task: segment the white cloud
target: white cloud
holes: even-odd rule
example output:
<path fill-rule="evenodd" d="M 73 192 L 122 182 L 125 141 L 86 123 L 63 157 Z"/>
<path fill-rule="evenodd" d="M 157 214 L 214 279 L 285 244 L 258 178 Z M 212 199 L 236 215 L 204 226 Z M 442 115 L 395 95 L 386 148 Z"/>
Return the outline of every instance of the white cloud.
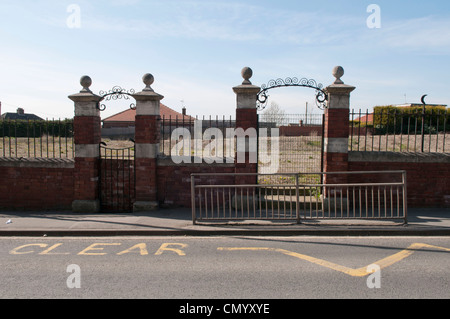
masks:
<path fill-rule="evenodd" d="M 406 54 L 413 52 L 418 52 L 424 54 L 450 54 L 450 17 L 425 16 L 420 18 L 407 19 L 383 22 L 381 29 L 367 29 L 359 35 L 355 44 L 362 47 L 382 50 L 389 49 L 399 50 Z"/>
<path fill-rule="evenodd" d="M 417 49 L 430 50 L 440 49 L 448 53 L 450 48 L 450 20 L 431 16 L 421 18 L 402 21 L 386 27 L 382 35 L 386 37 L 384 43 L 393 47 Z"/>
<path fill-rule="evenodd" d="M 140 10 L 140 14 L 132 16 L 110 15 L 106 12 L 87 15 L 83 17 L 83 26 L 95 31 L 128 33 L 129 36 L 138 36 L 148 38 L 178 38 L 193 39 L 222 40 L 240 42 L 249 41 L 262 46 L 276 43 L 285 44 L 325 44 L 331 42 L 338 42 L 345 38 L 349 38 L 349 32 L 357 20 L 350 16 L 344 17 L 338 17 L 320 12 L 312 12 L 290 11 L 282 9 L 270 10 L 263 6 L 249 5 L 244 3 L 228 2 L 176 1 L 170 3 L 160 2 L 147 4 L 131 1 L 130 4 L 136 4 L 135 9 Z M 119 1 L 122 5 L 129 4 L 127 0 Z"/>
<path fill-rule="evenodd" d="M 135 5 L 141 3 L 141 0 L 109 0 L 109 4 L 113 6 L 128 6 Z"/>

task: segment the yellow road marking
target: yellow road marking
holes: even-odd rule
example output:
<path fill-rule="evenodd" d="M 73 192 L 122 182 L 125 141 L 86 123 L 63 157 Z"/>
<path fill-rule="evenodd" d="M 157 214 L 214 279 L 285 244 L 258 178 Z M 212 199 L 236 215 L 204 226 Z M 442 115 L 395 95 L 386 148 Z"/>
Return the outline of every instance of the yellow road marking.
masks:
<path fill-rule="evenodd" d="M 37 247 L 45 248 L 49 246 L 46 244 L 27 244 L 19 247 L 17 247 L 10 251 L 10 254 L 14 255 L 18 255 L 29 254 L 34 253 L 34 250 L 24 251 L 19 251 L 19 250 L 30 247 L 35 246 L 39 246 Z"/>
<path fill-rule="evenodd" d="M 26 244 L 10 250 L 9 254 L 14 255 L 25 255 L 29 254 L 50 255 L 69 255 L 69 252 L 56 252 L 59 248 L 63 246 L 63 243 L 58 243 L 51 246 L 49 244 L 41 243 L 35 243 L 31 244 Z M 112 253 L 105 251 L 105 248 L 109 246 L 122 246 L 122 243 L 94 243 L 81 251 L 76 255 L 97 256 L 103 256 Z M 154 255 L 159 256 L 165 254 L 175 254 L 179 256 L 186 256 L 184 249 L 188 247 L 188 244 L 178 243 L 163 243 Z M 139 243 L 125 250 L 119 251 L 116 255 L 120 256 L 132 253 L 137 253 L 142 256 L 150 255 L 146 243 Z M 39 253 L 37 248 L 46 249 Z"/>
<path fill-rule="evenodd" d="M 147 249 L 147 245 L 144 243 L 140 243 L 142 244 L 138 244 L 132 247 L 117 254 L 118 256 L 123 255 L 131 252 L 135 250 L 139 249 L 140 255 L 147 255 L 149 254 Z"/>
<path fill-rule="evenodd" d="M 186 256 L 185 252 L 182 249 L 186 248 L 188 246 L 187 244 L 177 243 L 166 243 L 162 245 L 161 246 L 155 254 L 157 256 L 161 255 L 166 251 L 170 251 L 175 253 L 180 256 Z M 171 247 L 169 246 L 177 246 L 181 247 L 179 249 Z"/>
<path fill-rule="evenodd" d="M 282 249 L 262 247 L 219 247 L 218 250 L 225 251 L 268 251 L 277 252 L 316 264 L 333 270 L 341 272 L 354 277 L 363 277 L 373 273 L 367 271 L 368 266 L 363 267 L 356 269 L 351 268 L 334 263 L 325 260 L 302 254 Z M 442 247 L 419 243 L 414 243 L 407 248 L 397 253 L 377 261 L 378 262 L 372 263 L 378 265 L 382 269 L 392 265 L 412 255 L 414 252 L 423 248 L 432 248 L 446 251 L 450 251 L 450 249 Z"/>
<path fill-rule="evenodd" d="M 92 251 L 103 251 L 104 247 L 98 247 L 101 246 L 119 246 L 122 244 L 118 243 L 96 243 L 91 245 L 79 253 L 77 254 L 80 255 L 100 256 L 106 255 L 108 253 L 102 252 L 103 253 L 97 252 L 98 253 L 89 252 Z"/>
<path fill-rule="evenodd" d="M 52 251 L 59 247 L 63 245 L 62 243 L 58 243 L 60 244 L 56 244 L 51 247 L 40 253 L 40 255 L 67 255 L 70 253 L 54 253 L 50 252 Z"/>

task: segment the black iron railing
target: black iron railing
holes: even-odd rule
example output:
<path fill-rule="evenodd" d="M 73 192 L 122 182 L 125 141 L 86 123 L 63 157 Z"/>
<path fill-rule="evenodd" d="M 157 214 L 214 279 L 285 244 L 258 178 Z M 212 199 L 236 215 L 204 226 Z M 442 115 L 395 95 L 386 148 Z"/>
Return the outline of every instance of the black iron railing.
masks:
<path fill-rule="evenodd" d="M 399 152 L 413 152 L 446 153 L 450 152 L 450 111 L 444 107 L 427 107 L 425 110 L 421 107 L 411 108 L 385 107 L 383 108 L 375 108 L 373 112 L 364 111 L 350 112 L 349 143 L 349 151 L 376 151 Z"/>
<path fill-rule="evenodd" d="M 34 121 L 28 120 L 0 120 L 0 157 L 19 158 L 74 158 L 75 147 L 74 146 L 74 137 L 73 120 L 69 119 L 61 120 L 57 120 Z"/>
<path fill-rule="evenodd" d="M 197 154 L 201 154 L 204 147 L 209 143 L 214 142 L 211 155 L 219 157 L 223 157 L 227 155 L 234 156 L 234 154 L 227 154 L 227 146 L 226 129 L 235 129 L 235 120 L 230 116 L 181 116 L 166 116 L 162 115 L 160 119 L 160 154 L 168 156 L 183 154 L 193 156 Z M 210 140 L 207 129 L 217 129 L 221 132 L 222 136 L 218 136 L 212 135 Z M 184 145 L 189 145 L 189 150 L 183 150 Z M 185 137 L 190 139 L 184 144 L 183 141 Z M 211 130 L 210 133 L 215 134 Z"/>

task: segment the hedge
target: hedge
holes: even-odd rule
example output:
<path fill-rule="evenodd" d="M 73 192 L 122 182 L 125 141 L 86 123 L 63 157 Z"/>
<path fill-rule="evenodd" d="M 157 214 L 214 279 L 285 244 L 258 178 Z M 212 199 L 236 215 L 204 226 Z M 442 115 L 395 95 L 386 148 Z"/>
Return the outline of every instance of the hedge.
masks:
<path fill-rule="evenodd" d="M 373 126 L 375 130 L 375 134 L 395 133 L 400 134 L 422 133 L 422 121 L 424 121 L 423 129 L 423 133 L 432 134 L 441 133 L 445 131 L 450 133 L 450 109 L 448 109 L 444 106 L 425 106 L 425 114 L 423 114 L 423 107 L 406 107 L 384 106 L 378 106 L 374 108 L 373 119 Z"/>
<path fill-rule="evenodd" d="M 17 138 L 22 137 L 35 138 L 39 138 L 44 136 L 63 137 L 74 137 L 73 126 L 73 119 L 66 119 L 64 120 L 38 121 L 12 120 L 0 120 L 0 137 L 8 137 Z"/>

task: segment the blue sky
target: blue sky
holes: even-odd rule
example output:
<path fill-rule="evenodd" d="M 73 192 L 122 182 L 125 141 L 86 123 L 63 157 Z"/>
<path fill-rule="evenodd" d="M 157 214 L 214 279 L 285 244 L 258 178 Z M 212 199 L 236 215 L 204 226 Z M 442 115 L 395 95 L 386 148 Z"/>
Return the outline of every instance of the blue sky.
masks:
<path fill-rule="evenodd" d="M 137 0 L 54 1 L 0 0 L 0 99 L 3 113 L 16 111 L 17 107 L 23 107 L 26 112 L 49 118 L 73 117 L 73 104 L 66 96 L 80 91 L 79 80 L 82 75 L 89 75 L 93 80 L 92 90 L 97 93 L 117 85 L 138 91 L 144 88 L 141 78 L 147 71 L 155 76 L 154 90 L 165 96 L 163 104 L 180 111 L 183 99 L 190 115 L 233 115 L 235 111 L 235 95 L 231 88 L 243 82 L 239 72 L 246 66 L 253 68 L 252 84 L 261 85 L 272 79 L 289 77 L 312 78 L 326 86 L 334 82 L 331 73 L 334 66 L 341 65 L 345 68 L 344 83 L 356 86 L 351 98 L 352 108 L 366 110 L 378 105 L 418 102 L 423 94 L 428 94 L 427 103 L 450 104 L 450 1 L 398 1 L 328 0 L 318 1 L 285 0 L 233 1 L 171 0 L 159 1 Z M 314 104 L 314 90 L 291 88 L 271 91 L 271 99 L 288 113 L 305 113 L 305 103 Z M 367 21 L 371 13 L 366 10 L 370 4 L 377 4 L 381 13 L 380 28 L 368 28 Z M 80 28 L 69 28 L 67 20 L 74 12 L 67 10 L 72 3 L 80 9 Z M 101 115 L 106 117 L 126 109 L 127 104 L 111 104 Z"/>

